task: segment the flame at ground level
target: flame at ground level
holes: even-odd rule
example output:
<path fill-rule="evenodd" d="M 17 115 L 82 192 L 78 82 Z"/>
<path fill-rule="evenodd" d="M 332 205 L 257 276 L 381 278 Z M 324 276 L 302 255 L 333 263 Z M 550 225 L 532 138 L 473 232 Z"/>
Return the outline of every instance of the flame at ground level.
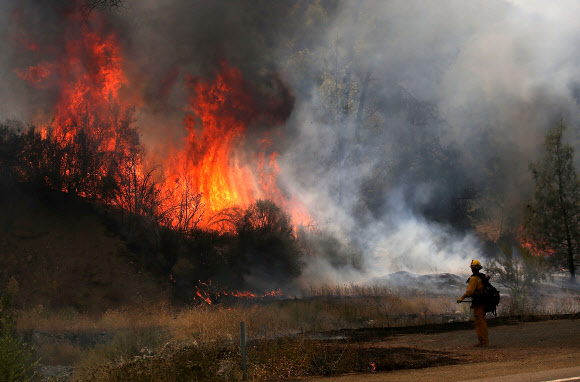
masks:
<path fill-rule="evenodd" d="M 198 287 L 196 287 L 194 298 L 197 302 L 209 305 L 213 305 L 220 300 L 224 298 L 245 299 L 245 300 L 271 298 L 294 298 L 294 297 L 284 294 L 280 289 L 256 294 L 249 291 L 229 290 L 225 288 L 219 289 L 212 285 L 212 282 L 205 283 L 200 281 Z"/>
<path fill-rule="evenodd" d="M 537 256 L 548 256 L 553 255 L 555 251 L 544 244 L 535 242 L 527 236 L 523 227 L 520 227 L 516 233 L 516 237 L 521 247 L 529 250 L 532 255 Z"/>

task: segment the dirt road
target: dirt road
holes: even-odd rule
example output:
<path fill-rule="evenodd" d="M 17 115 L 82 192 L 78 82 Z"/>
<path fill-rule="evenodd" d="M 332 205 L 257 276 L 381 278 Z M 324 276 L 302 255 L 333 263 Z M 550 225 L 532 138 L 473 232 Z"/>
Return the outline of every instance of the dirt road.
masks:
<path fill-rule="evenodd" d="M 471 380 L 516 380 L 516 375 L 520 374 L 523 381 L 544 381 L 567 378 L 580 376 L 580 320 L 567 319 L 499 326 L 490 328 L 490 347 L 481 349 L 472 346 L 476 341 L 475 330 L 464 330 L 435 334 L 419 334 L 399 335 L 394 337 L 362 345 L 378 348 L 414 348 L 419 354 L 423 351 L 436 351 L 458 360 L 458 364 L 420 369 L 362 373 L 324 378 L 308 378 L 311 382 L 334 381 L 347 382 L 406 381 L 453 382 Z"/>

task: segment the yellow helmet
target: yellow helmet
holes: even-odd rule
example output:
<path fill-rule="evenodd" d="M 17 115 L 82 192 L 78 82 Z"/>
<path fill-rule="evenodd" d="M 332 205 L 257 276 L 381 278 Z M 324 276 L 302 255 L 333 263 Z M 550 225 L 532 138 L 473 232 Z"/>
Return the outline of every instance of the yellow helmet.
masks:
<path fill-rule="evenodd" d="M 470 267 L 473 269 L 477 269 L 479 270 L 483 268 L 481 264 L 478 260 L 472 260 Z"/>

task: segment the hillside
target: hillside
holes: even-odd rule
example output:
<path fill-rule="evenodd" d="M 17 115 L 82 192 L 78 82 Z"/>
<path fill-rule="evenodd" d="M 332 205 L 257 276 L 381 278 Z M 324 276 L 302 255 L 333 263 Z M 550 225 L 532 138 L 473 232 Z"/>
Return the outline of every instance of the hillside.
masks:
<path fill-rule="evenodd" d="M 34 307 L 40 305 L 55 309 L 70 307 L 86 312 L 100 312 L 118 306 L 128 306 L 149 301 L 155 301 L 165 296 L 163 281 L 156 280 L 131 262 L 129 252 L 121 239 L 109 231 L 101 218 L 87 205 L 82 202 L 72 200 L 60 194 L 37 196 L 33 193 L 20 190 L 16 186 L 4 184 L 0 194 L 0 279 L 2 289 L 9 283 L 18 288 L 12 299 L 18 307 Z"/>

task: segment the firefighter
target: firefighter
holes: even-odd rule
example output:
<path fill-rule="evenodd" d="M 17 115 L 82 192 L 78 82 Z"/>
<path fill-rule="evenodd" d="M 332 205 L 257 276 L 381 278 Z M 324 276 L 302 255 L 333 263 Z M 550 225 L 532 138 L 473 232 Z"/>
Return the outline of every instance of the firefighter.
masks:
<path fill-rule="evenodd" d="M 458 299 L 456 303 L 461 303 L 465 297 L 471 297 L 473 302 L 472 303 L 471 308 L 474 312 L 474 319 L 476 331 L 478 338 L 478 343 L 474 346 L 485 347 L 489 346 L 488 331 L 485 314 L 485 307 L 482 302 L 478 301 L 477 296 L 482 294 L 484 286 L 478 272 L 482 269 L 481 263 L 477 260 L 472 260 L 470 267 L 472 271 L 472 275 L 468 281 L 468 286 L 465 294 Z"/>

